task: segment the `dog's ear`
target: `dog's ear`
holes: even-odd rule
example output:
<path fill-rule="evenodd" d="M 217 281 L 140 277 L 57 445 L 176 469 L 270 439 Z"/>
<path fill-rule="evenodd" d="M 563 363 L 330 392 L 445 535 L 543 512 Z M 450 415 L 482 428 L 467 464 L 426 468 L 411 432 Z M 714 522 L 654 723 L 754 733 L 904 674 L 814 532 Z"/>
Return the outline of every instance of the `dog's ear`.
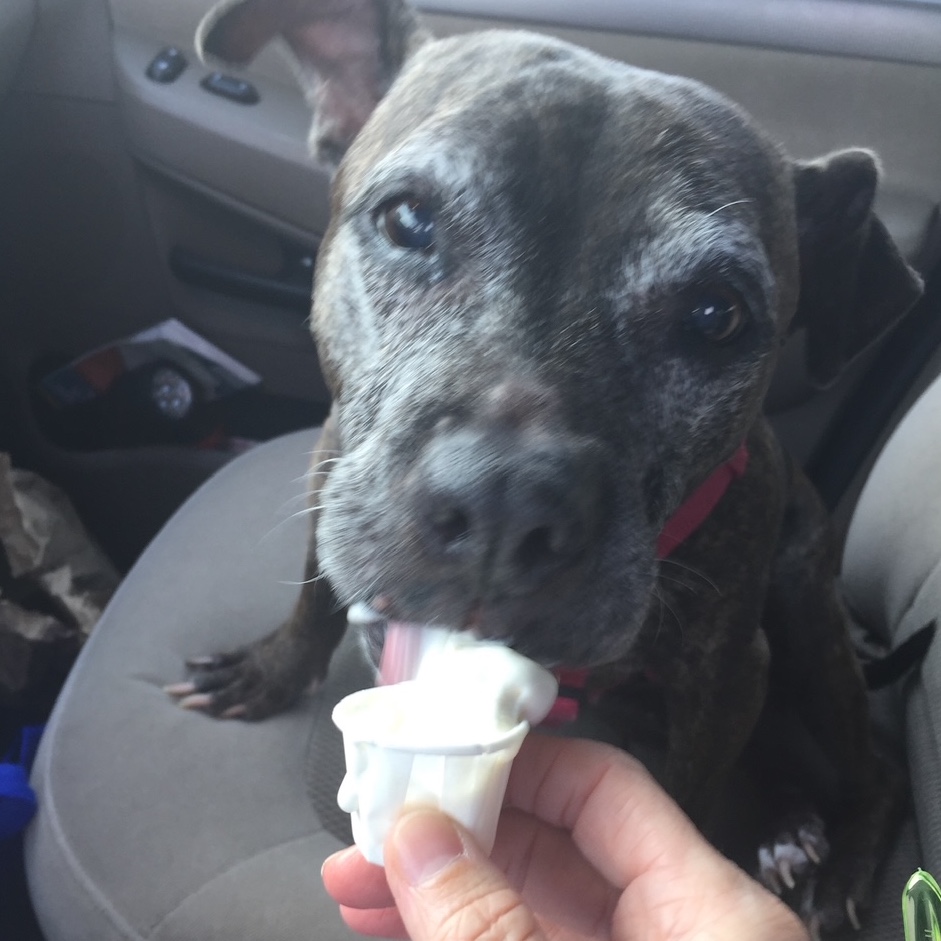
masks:
<path fill-rule="evenodd" d="M 280 36 L 291 50 L 299 77 L 315 115 L 310 141 L 316 158 L 336 165 L 392 82 L 406 59 L 428 37 L 412 8 L 402 0 L 224 0 L 208 13 L 197 29 L 196 44 L 200 56 L 207 61 L 215 60 L 229 66 L 246 64 L 270 41 Z"/>
<path fill-rule="evenodd" d="M 794 175 L 801 277 L 799 305 L 791 327 L 807 329 L 807 365 L 811 380 L 823 387 L 832 382 L 849 361 L 878 339 L 907 312 L 922 294 L 922 280 L 905 262 L 881 220 L 872 211 L 880 171 L 876 156 L 867 150 L 853 149 L 838 152 L 812 162 L 796 164 Z"/>

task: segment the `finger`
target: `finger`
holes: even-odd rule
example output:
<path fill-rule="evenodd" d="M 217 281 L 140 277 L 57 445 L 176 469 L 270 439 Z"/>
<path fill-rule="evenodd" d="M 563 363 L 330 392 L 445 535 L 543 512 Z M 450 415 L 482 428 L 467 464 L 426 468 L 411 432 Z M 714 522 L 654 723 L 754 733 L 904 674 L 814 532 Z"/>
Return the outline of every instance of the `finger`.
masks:
<path fill-rule="evenodd" d="M 502 814 L 491 858 L 543 923 L 550 922 L 582 935 L 599 938 L 607 935 L 619 894 L 587 861 L 566 831 L 548 825 L 532 816 L 513 809 L 506 809 Z"/>
<path fill-rule="evenodd" d="M 353 931 L 363 935 L 382 938 L 407 940 L 409 936 L 397 909 L 393 907 L 373 910 L 364 910 L 340 906 L 340 913 L 346 925 Z"/>
<path fill-rule="evenodd" d="M 491 858 L 536 913 L 575 932 L 593 937 L 601 924 L 607 925 L 616 901 L 616 894 L 611 886 L 600 877 L 573 845 L 569 835 L 518 811 L 506 810 L 502 816 Z M 340 906 L 345 921 L 350 928 L 363 934 L 402 938 L 405 932 L 383 869 L 367 862 L 356 847 L 349 847 L 328 858 L 321 869 L 326 891 Z"/>
<path fill-rule="evenodd" d="M 713 860 L 690 866 L 687 861 L 639 876 L 624 892 L 612 919 L 616 934 L 631 937 L 642 928 L 645 937 L 657 938 L 749 939 L 753 941 L 808 941 L 805 929 L 795 912 L 726 859 L 715 853 Z"/>
<path fill-rule="evenodd" d="M 617 887 L 624 888 L 612 921 L 629 934 L 632 926 L 645 926 L 651 938 L 701 934 L 709 937 L 806 938 L 800 923 L 790 910 L 711 847 L 677 806 L 636 760 L 617 750 L 596 743 L 529 736 L 513 768 L 508 787 L 508 802 L 552 824 L 571 830 L 573 840 L 590 863 Z"/>
<path fill-rule="evenodd" d="M 393 897 L 388 885 L 384 869 L 367 861 L 356 847 L 350 847 L 331 856 L 324 862 L 321 872 L 324 885 L 329 895 L 341 906 L 353 909 L 382 909 L 394 906 Z"/>
<path fill-rule="evenodd" d="M 386 875 L 404 925 L 413 941 L 496 941 L 511 937 L 518 941 L 546 941 L 534 915 L 499 870 L 476 845 L 470 836 L 446 816 L 436 811 L 421 809 L 403 815 L 395 825 L 385 845 Z"/>
<path fill-rule="evenodd" d="M 692 824 L 638 761 L 620 750 L 595 742 L 529 735 L 512 767 L 505 803 L 570 832 L 576 845 L 602 876 L 614 886 L 623 889 L 641 874 L 683 860 L 698 864 L 700 853 L 714 854 Z"/>

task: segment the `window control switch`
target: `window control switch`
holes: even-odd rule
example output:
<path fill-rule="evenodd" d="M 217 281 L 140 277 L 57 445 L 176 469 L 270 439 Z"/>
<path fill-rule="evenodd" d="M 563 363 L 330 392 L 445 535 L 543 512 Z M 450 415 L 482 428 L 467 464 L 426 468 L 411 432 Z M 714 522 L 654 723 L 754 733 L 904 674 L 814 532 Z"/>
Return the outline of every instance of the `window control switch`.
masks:
<path fill-rule="evenodd" d="M 187 61 L 181 50 L 172 46 L 161 50 L 149 64 L 145 73 L 147 77 L 153 81 L 163 84 L 169 84 L 177 79 L 187 66 Z"/>
<path fill-rule="evenodd" d="M 209 92 L 239 103 L 249 105 L 257 103 L 260 99 L 257 89 L 250 82 L 219 72 L 212 72 L 202 80 L 201 85 Z"/>

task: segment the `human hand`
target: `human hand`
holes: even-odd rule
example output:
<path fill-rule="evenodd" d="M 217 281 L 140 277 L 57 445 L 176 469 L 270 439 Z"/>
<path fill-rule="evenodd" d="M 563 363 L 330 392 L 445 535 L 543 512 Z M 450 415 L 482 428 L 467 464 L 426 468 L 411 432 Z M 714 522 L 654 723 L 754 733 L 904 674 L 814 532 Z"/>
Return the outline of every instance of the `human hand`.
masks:
<path fill-rule="evenodd" d="M 529 735 L 513 765 L 494 850 L 489 860 L 466 831 L 440 812 L 424 809 L 403 813 L 385 845 L 385 869 L 367 863 L 355 847 L 333 855 L 323 866 L 324 883 L 350 928 L 362 934 L 427 941 L 623 941 L 627 939 L 721 941 L 799 941 L 808 937 L 799 920 L 787 907 L 714 849 L 637 761 L 619 750 L 593 742 Z"/>

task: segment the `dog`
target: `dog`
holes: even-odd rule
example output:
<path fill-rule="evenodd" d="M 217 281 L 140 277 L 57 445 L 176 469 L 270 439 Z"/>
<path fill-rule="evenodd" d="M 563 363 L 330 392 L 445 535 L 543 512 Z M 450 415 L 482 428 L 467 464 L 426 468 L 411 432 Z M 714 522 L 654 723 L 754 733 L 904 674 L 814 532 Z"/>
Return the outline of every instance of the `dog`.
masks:
<path fill-rule="evenodd" d="M 589 706 L 620 726 L 626 748 L 643 732 L 663 747 L 657 775 L 679 804 L 704 828 L 735 764 L 766 746 L 772 730 L 796 723 L 832 762 L 837 799 L 820 798 L 797 763 L 778 753 L 763 787 L 781 797 L 780 822 L 758 848 L 759 876 L 800 910 L 815 934 L 857 921 L 904 805 L 904 777 L 873 745 L 864 686 L 837 586 L 838 553 L 825 513 L 806 478 L 776 440 L 761 411 L 780 347 L 795 329 L 806 331 L 808 374 L 824 386 L 916 303 L 922 288 L 872 209 L 880 170 L 872 152 L 852 148 L 809 162 L 792 161 L 737 105 L 694 81 L 630 67 L 552 38 L 506 29 L 434 41 L 402 0 L 228 0 L 209 14 L 197 34 L 203 56 L 231 65 L 245 63 L 273 38 L 286 42 L 313 107 L 312 152 L 335 169 L 331 220 L 317 259 L 312 326 L 333 402 L 311 473 L 313 525 L 305 585 L 289 621 L 247 649 L 194 660 L 195 678 L 172 689 L 185 706 L 219 716 L 258 720 L 292 704 L 310 682 L 323 678 L 353 602 L 367 602 L 385 618 L 472 628 L 554 669 L 582 670 Z M 364 629 L 374 660 L 382 644 L 382 622 Z"/>

